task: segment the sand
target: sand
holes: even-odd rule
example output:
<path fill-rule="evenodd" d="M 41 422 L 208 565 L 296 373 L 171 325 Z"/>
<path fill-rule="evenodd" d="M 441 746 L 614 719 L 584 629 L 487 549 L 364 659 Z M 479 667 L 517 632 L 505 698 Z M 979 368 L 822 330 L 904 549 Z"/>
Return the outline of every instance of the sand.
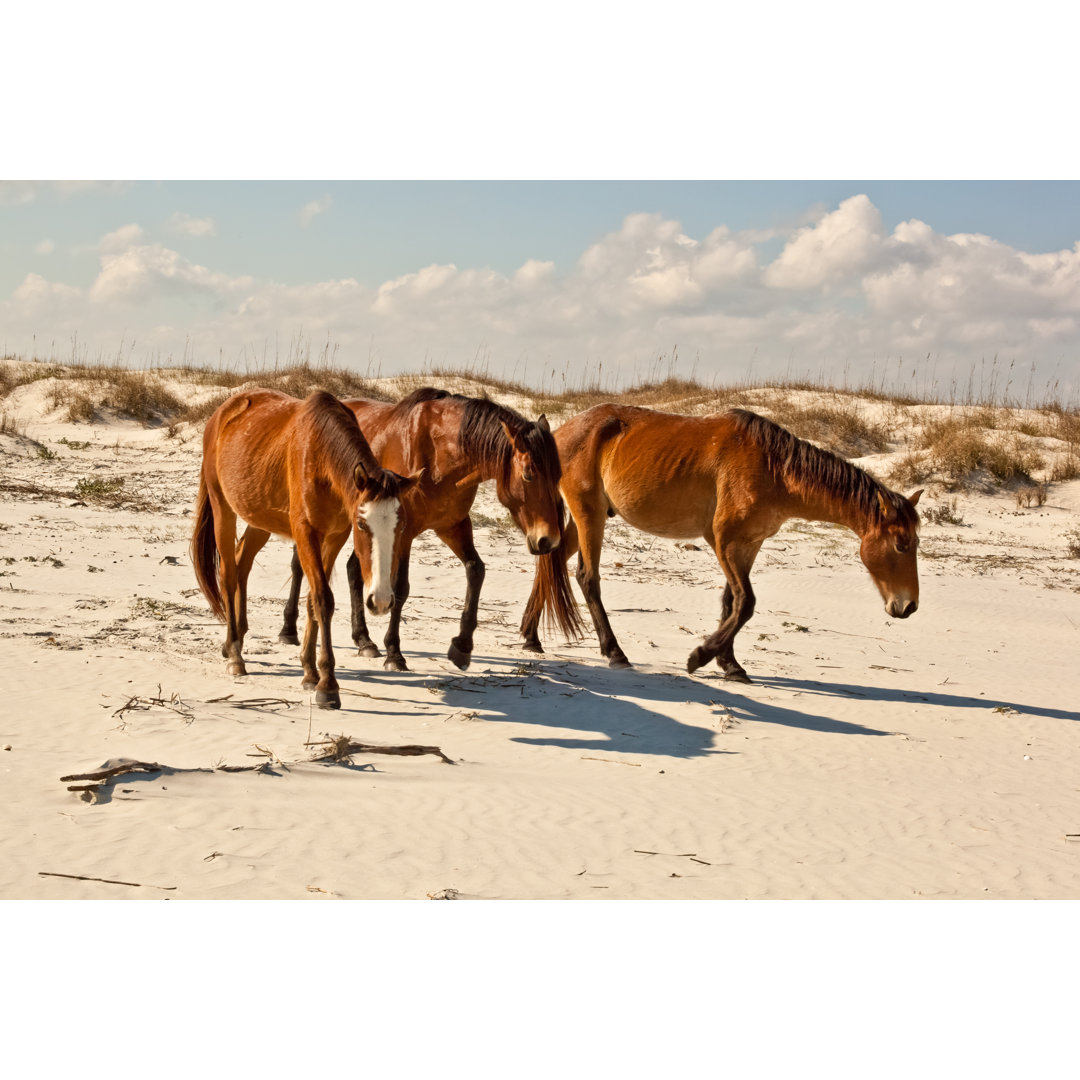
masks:
<path fill-rule="evenodd" d="M 401 643 L 411 671 L 391 674 L 350 647 L 344 567 L 337 569 L 336 655 L 344 708 L 319 711 L 301 688 L 298 648 L 277 643 L 291 548 L 272 541 L 252 572 L 247 678 L 227 677 L 219 649 L 224 633 L 196 588 L 187 548 L 201 452 L 197 428 L 148 427 L 112 416 L 94 424 L 68 424 L 37 383 L 15 390 L 5 407 L 19 416 L 26 436 L 0 435 L 0 652 L 5 687 L 0 712 L 0 775 L 5 795 L 0 843 L 0 898 L 217 899 L 381 899 L 1080 898 L 1080 560 L 1067 558 L 1064 535 L 1080 523 L 1080 480 L 1053 485 L 1047 505 L 1020 509 L 1011 491 L 958 495 L 962 523 L 922 526 L 920 611 L 908 621 L 890 620 L 859 560 L 855 535 L 827 525 L 791 522 L 763 550 L 754 574 L 758 610 L 736 643 L 753 685 L 727 683 L 714 666 L 687 676 L 686 655 L 717 621 L 722 581 L 714 554 L 609 523 L 602 566 L 605 604 L 633 670 L 608 670 L 591 635 L 574 644 L 548 634 L 543 658 L 521 651 L 516 629 L 531 585 L 532 559 L 486 484 L 477 503 L 477 545 L 487 565 L 473 665 L 462 673 L 445 658 L 465 589 L 460 564 L 430 533 L 416 544 Z M 355 753 L 349 763 L 313 763 L 318 739 L 341 734 L 366 744 L 438 746 L 448 758 Z M 59 778 L 125 759 L 162 765 L 163 772 L 121 775 L 88 802 Z M 103 501 L 76 496 L 78 481 L 124 479 L 123 488 Z M 371 619 L 378 641 L 386 620 Z"/>

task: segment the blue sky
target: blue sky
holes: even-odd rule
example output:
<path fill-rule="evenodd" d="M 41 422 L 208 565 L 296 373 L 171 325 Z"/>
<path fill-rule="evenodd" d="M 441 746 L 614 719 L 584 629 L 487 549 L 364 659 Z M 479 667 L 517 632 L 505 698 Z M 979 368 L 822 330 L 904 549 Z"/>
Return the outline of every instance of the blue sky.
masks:
<path fill-rule="evenodd" d="M 719 380 L 773 374 L 871 379 L 890 366 L 919 365 L 923 384 L 942 382 L 993 359 L 1025 371 L 1024 382 L 1074 384 L 1080 355 L 1080 186 L 1074 182 L 704 182 L 345 182 L 275 181 L 40 183 L 0 181 L 0 343 L 17 355 L 70 356 L 72 339 L 87 356 L 115 354 L 123 341 L 132 364 L 187 358 L 202 363 L 251 363 L 288 354 L 290 341 L 333 342 L 338 361 L 384 373 L 480 361 L 494 374 L 579 381 L 601 368 L 624 382 L 652 373 L 677 347 L 683 368 Z"/>

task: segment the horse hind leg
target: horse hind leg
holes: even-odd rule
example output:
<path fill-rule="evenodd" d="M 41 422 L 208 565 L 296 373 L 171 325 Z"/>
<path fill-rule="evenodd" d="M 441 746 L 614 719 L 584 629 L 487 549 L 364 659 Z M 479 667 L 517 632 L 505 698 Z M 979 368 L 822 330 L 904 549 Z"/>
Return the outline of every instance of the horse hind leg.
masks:
<path fill-rule="evenodd" d="M 237 574 L 237 619 L 240 648 L 248 631 L 247 610 L 247 584 L 255 558 L 269 540 L 270 533 L 248 525 L 236 548 Z"/>
<path fill-rule="evenodd" d="M 448 649 L 448 657 L 460 670 L 466 670 L 471 662 L 474 634 L 478 619 L 478 608 L 479 598 L 486 572 L 485 566 L 474 545 L 471 520 L 467 517 L 448 529 L 436 532 L 438 536 L 453 552 L 463 564 L 466 574 L 466 593 L 460 621 L 459 634 L 453 638 Z"/>
<path fill-rule="evenodd" d="M 364 612 L 363 579 L 360 561 L 354 550 L 349 556 L 346 566 L 350 597 L 351 625 L 352 640 L 358 649 L 358 655 L 367 658 L 377 658 L 382 655 L 379 649 L 369 635 Z"/>
<path fill-rule="evenodd" d="M 289 595 L 283 613 L 283 624 L 278 636 L 279 642 L 286 644 L 296 645 L 300 644 L 297 628 L 299 609 L 299 599 L 303 577 L 303 571 L 297 551 L 294 544 L 291 565 L 291 578 Z"/>
<path fill-rule="evenodd" d="M 579 523 L 579 539 L 580 549 L 576 577 L 590 612 L 598 637 L 601 653 L 607 658 L 609 666 L 615 668 L 628 668 L 632 666 L 619 645 L 613 632 L 601 598 L 599 564 L 607 513 L 607 506 L 592 508 L 583 508 L 573 516 Z"/>
<path fill-rule="evenodd" d="M 231 506 L 222 498 L 215 498 L 212 491 L 210 495 L 213 510 L 215 539 L 220 559 L 220 581 L 222 602 L 225 610 L 226 637 L 221 649 L 222 655 L 227 662 L 226 669 L 228 674 L 241 676 L 247 674 L 242 655 L 242 634 L 240 630 L 238 573 L 236 555 L 236 515 Z"/>

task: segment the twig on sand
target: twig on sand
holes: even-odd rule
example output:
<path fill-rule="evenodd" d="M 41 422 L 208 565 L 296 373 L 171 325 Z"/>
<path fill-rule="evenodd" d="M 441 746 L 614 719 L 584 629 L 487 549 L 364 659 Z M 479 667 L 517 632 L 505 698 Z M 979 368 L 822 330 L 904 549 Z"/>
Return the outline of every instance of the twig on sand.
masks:
<path fill-rule="evenodd" d="M 145 887 L 157 889 L 165 891 L 173 891 L 177 889 L 177 886 L 170 886 L 166 887 L 153 885 L 144 885 L 144 883 L 135 883 L 89 876 L 40 871 L 38 876 L 47 876 L 87 881 L 91 881 L 135 887 Z"/>
<path fill-rule="evenodd" d="M 588 756 L 582 756 L 580 760 L 590 760 L 625 765 L 632 767 L 641 767 L 641 763 L 632 763 L 620 761 L 614 759 L 610 759 Z"/>
<path fill-rule="evenodd" d="M 312 756 L 311 761 L 325 761 L 338 762 L 347 761 L 354 753 L 375 754 L 386 754 L 404 756 L 418 756 L 428 754 L 438 756 L 446 765 L 455 763 L 437 747 L 414 744 L 395 746 L 382 746 L 352 741 L 348 736 L 338 734 L 305 745 L 326 747 L 324 753 Z"/>

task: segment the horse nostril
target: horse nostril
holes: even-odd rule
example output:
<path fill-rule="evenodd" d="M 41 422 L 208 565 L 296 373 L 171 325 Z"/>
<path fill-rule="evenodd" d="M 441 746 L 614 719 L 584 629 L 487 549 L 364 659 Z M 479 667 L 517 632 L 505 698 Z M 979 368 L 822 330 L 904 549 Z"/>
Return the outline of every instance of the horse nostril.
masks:
<path fill-rule="evenodd" d="M 538 539 L 535 543 L 535 552 L 538 554 L 544 554 L 549 553 L 552 549 L 552 544 L 550 538 L 543 536 Z"/>
<path fill-rule="evenodd" d="M 913 601 L 909 601 L 905 606 L 903 611 L 901 617 L 906 618 L 908 617 L 916 611 L 918 606 L 917 602 Z"/>

